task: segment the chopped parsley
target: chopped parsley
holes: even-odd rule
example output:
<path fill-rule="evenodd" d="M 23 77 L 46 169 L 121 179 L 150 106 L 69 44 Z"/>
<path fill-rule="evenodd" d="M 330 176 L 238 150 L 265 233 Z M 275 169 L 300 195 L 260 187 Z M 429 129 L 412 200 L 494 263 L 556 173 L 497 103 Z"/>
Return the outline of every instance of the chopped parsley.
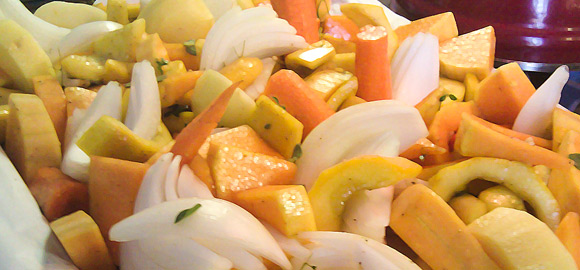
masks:
<path fill-rule="evenodd" d="M 155 62 L 157 64 L 157 68 L 160 73 L 160 74 L 164 74 L 163 73 L 162 67 L 166 65 L 168 65 L 169 61 L 163 58 L 159 59 L 156 59 Z"/>
<path fill-rule="evenodd" d="M 175 224 L 179 222 L 187 217 L 191 215 L 199 209 L 202 205 L 198 203 L 194 206 L 190 208 L 184 210 L 179 213 L 176 217 L 174 223 Z"/>
<path fill-rule="evenodd" d="M 574 166 L 578 169 L 580 169 L 580 153 L 573 153 L 568 155 L 569 159 L 570 159 L 574 162 Z"/>
<path fill-rule="evenodd" d="M 194 56 L 197 56 L 197 49 L 195 45 L 196 45 L 196 41 L 197 40 L 193 40 L 195 39 L 184 42 L 183 44 L 185 47 L 186 52 Z"/>
<path fill-rule="evenodd" d="M 271 124 L 267 123 L 269 124 L 265 124 L 264 129 L 268 130 L 269 129 L 271 128 Z"/>
<path fill-rule="evenodd" d="M 459 100 L 458 99 L 455 95 L 451 94 L 447 95 L 444 95 L 440 97 L 439 101 L 442 102 L 447 98 L 445 97 L 449 97 L 449 99 L 453 101 Z"/>
<path fill-rule="evenodd" d="M 302 145 L 298 144 L 294 147 L 293 152 L 293 154 L 289 161 L 291 162 L 295 162 L 301 157 L 303 152 L 302 151 L 301 146 Z"/>

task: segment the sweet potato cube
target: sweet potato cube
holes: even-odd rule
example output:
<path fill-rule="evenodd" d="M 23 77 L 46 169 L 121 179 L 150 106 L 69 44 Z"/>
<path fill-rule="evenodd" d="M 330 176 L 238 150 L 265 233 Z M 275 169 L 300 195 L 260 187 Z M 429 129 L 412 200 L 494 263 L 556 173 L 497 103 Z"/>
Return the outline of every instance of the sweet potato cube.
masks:
<path fill-rule="evenodd" d="M 34 177 L 29 181 L 28 186 L 33 196 L 36 200 L 47 220 L 51 221 L 79 210 L 87 211 L 89 207 L 89 199 L 87 185 L 79 182 L 61 172 L 58 168 L 45 167 L 38 170 Z"/>

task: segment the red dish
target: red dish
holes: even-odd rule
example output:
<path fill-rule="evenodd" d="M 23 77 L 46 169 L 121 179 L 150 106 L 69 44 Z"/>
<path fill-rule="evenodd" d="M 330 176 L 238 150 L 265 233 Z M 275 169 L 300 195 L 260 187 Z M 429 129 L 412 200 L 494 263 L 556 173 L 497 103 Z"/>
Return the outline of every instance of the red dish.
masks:
<path fill-rule="evenodd" d="M 477 1 L 467 0 L 394 0 L 390 5 L 395 11 L 411 19 L 421 18 L 443 12 L 450 11 L 454 13 L 460 33 L 466 33 L 490 25 L 494 26 L 497 39 L 496 60 L 500 62 L 518 61 L 524 70 L 550 72 L 560 64 L 566 64 L 572 69 L 580 69 L 580 1 L 574 0 L 481 0 Z"/>

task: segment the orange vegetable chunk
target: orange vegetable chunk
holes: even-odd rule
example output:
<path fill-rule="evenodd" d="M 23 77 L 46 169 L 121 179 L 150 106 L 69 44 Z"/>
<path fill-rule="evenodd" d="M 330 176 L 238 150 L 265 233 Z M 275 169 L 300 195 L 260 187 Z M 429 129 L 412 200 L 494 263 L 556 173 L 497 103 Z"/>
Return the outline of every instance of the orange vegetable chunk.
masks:
<path fill-rule="evenodd" d="M 79 182 L 64 174 L 57 168 L 45 167 L 39 169 L 35 175 L 28 184 L 31 193 L 36 200 L 44 215 L 49 222 L 79 210 L 87 211 L 89 208 L 89 197 L 87 185 Z"/>
<path fill-rule="evenodd" d="M 45 75 L 43 76 L 38 76 L 33 78 L 34 92 L 43 102 L 51 119 L 60 142 L 63 144 L 67 120 L 67 101 L 60 83 L 52 76 Z"/>
<path fill-rule="evenodd" d="M 456 37 L 441 43 L 439 51 L 440 66 L 442 75 L 451 79 L 460 81 L 464 81 L 467 74 L 470 73 L 475 74 L 480 81 L 489 75 L 493 67 L 494 62 L 496 38 L 493 26 L 489 26 L 484 28 Z"/>
<path fill-rule="evenodd" d="M 284 107 L 287 111 L 304 125 L 304 129 L 303 138 L 307 136 L 316 126 L 335 113 L 322 98 L 312 89 L 308 85 L 298 74 L 290 70 L 280 70 L 270 77 L 263 94 L 278 101 L 279 104 Z"/>
<path fill-rule="evenodd" d="M 108 236 L 109 230 L 113 225 L 133 214 L 135 200 L 143 178 L 149 166 L 140 163 L 106 157 L 92 156 L 89 172 L 89 192 L 90 202 L 89 213 L 99 227 L 115 264 L 119 265 L 119 243 L 110 241 Z"/>
<path fill-rule="evenodd" d="M 570 253 L 574 259 L 579 269 L 580 267 L 580 216 L 575 212 L 569 212 L 564 216 L 555 232 L 557 236 L 567 249 Z"/>
<path fill-rule="evenodd" d="M 257 153 L 250 152 L 234 147 L 211 143 L 207 158 L 212 177 L 215 183 L 217 197 L 228 200 L 232 200 L 235 193 L 241 191 L 268 185 L 274 185 L 291 184 L 297 169 L 295 164 L 282 159 Z"/>
<path fill-rule="evenodd" d="M 390 61 L 388 57 L 388 39 L 387 28 L 380 26 L 376 26 L 366 25 L 357 35 L 356 45 L 355 74 L 358 79 L 358 85 L 357 96 L 367 101 L 383 100 L 392 98 L 392 87 L 390 65 Z"/>
<path fill-rule="evenodd" d="M 297 35 L 304 37 L 306 41 L 310 44 L 320 40 L 318 31 L 319 29 L 320 21 L 317 16 L 316 2 L 312 0 L 270 0 L 271 4 L 273 8 L 277 13 L 280 18 L 284 19 L 297 30 Z"/>
<path fill-rule="evenodd" d="M 248 211 L 258 218 L 262 219 L 287 236 L 293 236 L 300 232 L 307 231 L 316 231 L 316 226 L 314 216 L 308 195 L 303 185 L 269 185 L 235 193 L 234 202 Z"/>
<path fill-rule="evenodd" d="M 480 82 L 478 90 L 475 95 L 474 100 L 486 120 L 502 125 L 507 125 L 511 127 L 520 111 L 527 101 L 535 91 L 535 88 L 517 63 L 511 63 L 502 66 L 495 72 Z"/>

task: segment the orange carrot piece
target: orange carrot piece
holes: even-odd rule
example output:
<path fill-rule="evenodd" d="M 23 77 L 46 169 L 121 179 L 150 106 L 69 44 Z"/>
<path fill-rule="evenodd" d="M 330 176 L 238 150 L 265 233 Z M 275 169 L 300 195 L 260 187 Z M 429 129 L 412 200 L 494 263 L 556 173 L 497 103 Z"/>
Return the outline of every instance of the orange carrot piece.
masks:
<path fill-rule="evenodd" d="M 38 76 L 33 78 L 33 82 L 35 94 L 41 99 L 46 108 L 55 128 L 58 137 L 60 142 L 64 144 L 64 137 L 67 119 L 67 103 L 65 95 L 59 82 L 53 76 Z"/>
<path fill-rule="evenodd" d="M 297 30 L 297 34 L 305 38 L 306 42 L 311 44 L 320 40 L 318 31 L 320 23 L 320 21 L 317 16 L 316 2 L 313 0 L 271 0 L 271 4 L 273 8 L 278 14 L 280 18 L 284 19 Z"/>
<path fill-rule="evenodd" d="M 331 116 L 334 112 L 315 90 L 311 89 L 303 79 L 293 71 L 289 70 L 280 70 L 270 77 L 265 89 L 264 95 L 273 98 L 293 116 L 301 122 L 304 126 L 303 139 L 319 124 L 326 119 Z"/>
<path fill-rule="evenodd" d="M 109 231 L 112 226 L 122 220 L 132 215 L 136 198 L 142 181 L 149 167 L 148 165 L 141 163 L 105 157 L 95 156 L 91 156 L 91 160 L 89 172 L 89 184 L 88 182 L 90 200 L 89 209 L 89 213 L 99 227 L 114 263 L 119 266 L 119 248 L 120 242 L 109 241 Z"/>
<path fill-rule="evenodd" d="M 561 221 L 560 224 L 556 230 L 555 233 L 560 240 L 573 257 L 578 267 L 580 268 L 580 216 L 575 212 L 568 212 Z"/>
<path fill-rule="evenodd" d="M 188 92 L 194 88 L 198 79 L 204 73 L 201 71 L 188 71 L 188 72 L 170 75 L 165 79 L 159 83 L 159 88 L 161 96 L 162 107 L 166 107 L 170 106 L 174 104 Z"/>
<path fill-rule="evenodd" d="M 473 115 L 480 115 L 479 111 L 473 100 L 468 102 L 455 102 L 443 107 L 437 112 L 429 129 L 429 134 L 428 138 L 436 145 L 445 148 L 446 150 L 450 150 L 449 143 L 458 129 L 462 119 L 462 114 L 465 113 Z"/>
<path fill-rule="evenodd" d="M 175 142 L 170 151 L 176 155 L 181 155 L 182 157 L 181 165 L 190 163 L 193 158 L 198 152 L 200 148 L 211 134 L 212 130 L 216 128 L 226 110 L 228 103 L 236 88 L 239 86 L 240 82 L 236 82 L 225 90 L 200 114 L 181 131 L 175 139 Z"/>
<path fill-rule="evenodd" d="M 359 83 L 357 93 L 358 96 L 367 101 L 383 100 L 392 98 L 392 85 L 391 78 L 390 63 L 387 52 L 388 50 L 388 42 L 387 31 L 385 27 L 367 25 L 357 34 L 356 45 L 355 73 Z"/>
<path fill-rule="evenodd" d="M 412 160 L 418 158 L 422 155 L 437 155 L 447 153 L 447 150 L 441 147 L 436 145 L 429 140 L 425 138 L 421 138 L 414 144 L 398 156 Z"/>
<path fill-rule="evenodd" d="M 168 54 L 169 60 L 173 61 L 180 60 L 184 63 L 185 67 L 189 70 L 199 70 L 200 61 L 201 57 L 201 52 L 198 52 L 195 56 L 187 52 L 185 46 L 181 43 L 163 43 L 166 49 Z"/>
<path fill-rule="evenodd" d="M 481 118 L 477 117 L 473 117 L 474 120 L 491 129 L 497 132 L 501 133 L 510 137 L 524 141 L 528 141 L 530 140 L 537 146 L 551 150 L 552 148 L 552 141 L 546 139 L 515 131 L 502 125 L 498 125 L 487 121 Z"/>
<path fill-rule="evenodd" d="M 28 184 L 31 193 L 36 200 L 47 220 L 52 221 L 64 216 L 80 210 L 88 212 L 89 208 L 89 201 L 88 188 L 86 184 L 77 181 L 64 174 L 57 168 L 44 167 L 39 169 L 35 175 Z"/>
<path fill-rule="evenodd" d="M 329 34 L 336 38 L 340 38 L 347 41 L 351 41 L 356 39 L 356 35 L 358 34 L 359 30 L 358 26 L 351 20 L 347 17 L 343 15 L 334 15 L 328 17 L 324 22 L 323 29 L 323 33 Z"/>

